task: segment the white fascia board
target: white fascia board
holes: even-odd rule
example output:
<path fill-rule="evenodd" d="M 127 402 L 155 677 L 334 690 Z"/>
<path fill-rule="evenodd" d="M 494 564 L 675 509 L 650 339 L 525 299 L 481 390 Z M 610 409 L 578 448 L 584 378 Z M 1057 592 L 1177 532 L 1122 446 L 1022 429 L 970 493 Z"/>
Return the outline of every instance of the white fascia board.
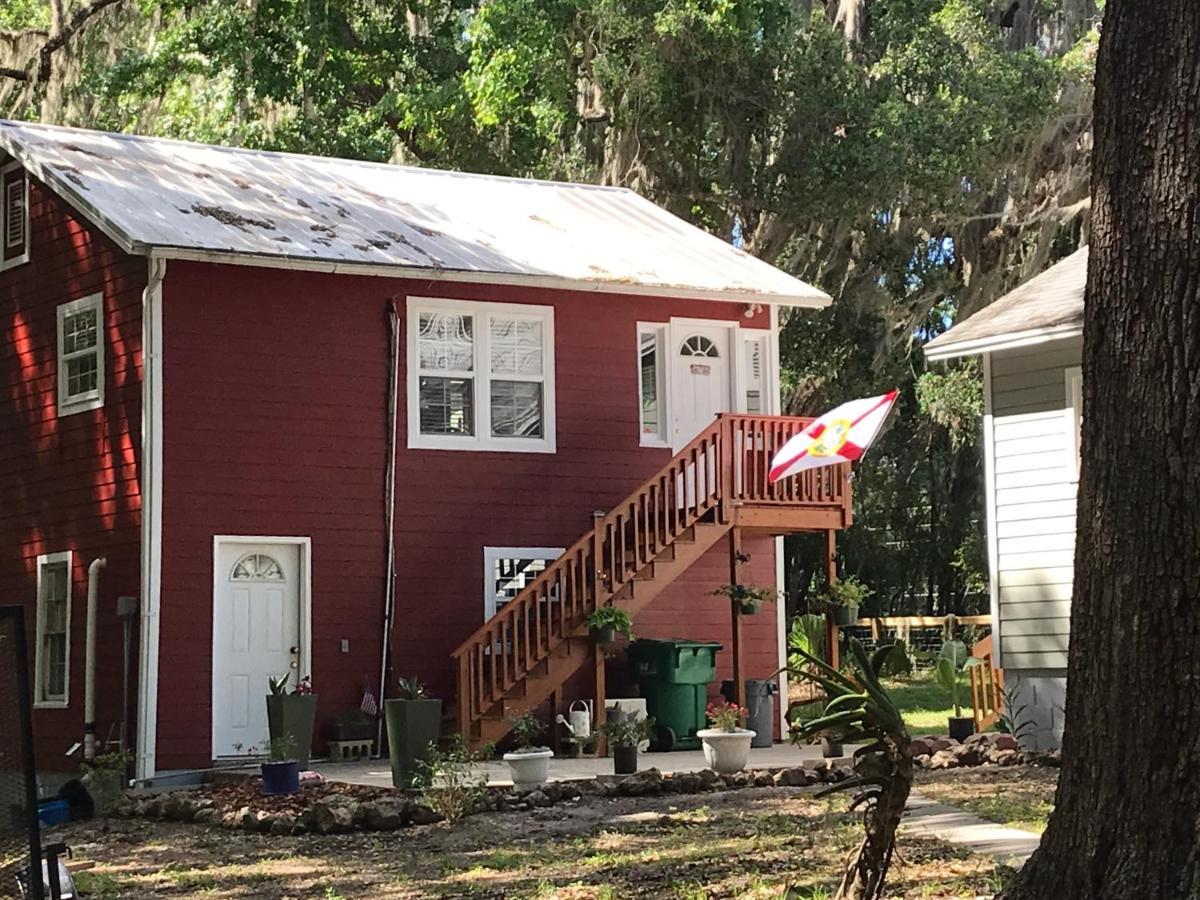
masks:
<path fill-rule="evenodd" d="M 764 295 L 747 292 L 703 290 L 695 288 L 577 280 L 553 276 L 529 275 L 385 265 L 300 258 L 287 256 L 272 256 L 186 248 L 154 247 L 149 251 L 152 258 L 171 259 L 334 274 L 350 274 L 440 282 L 483 283 L 587 292 L 753 304 L 823 308 L 833 301 L 826 295 Z"/>
<path fill-rule="evenodd" d="M 1084 332 L 1081 325 L 1069 324 L 1006 334 L 932 347 L 926 345 L 925 356 L 928 361 L 940 361 L 1013 349 L 1079 336 Z"/>
<path fill-rule="evenodd" d="M 983 433 L 985 508 L 985 537 L 989 579 L 989 601 L 992 624 L 993 652 L 993 664 L 998 669 L 1003 668 L 1002 655 L 999 578 L 997 520 L 995 435 L 993 405 L 992 357 L 988 352 L 982 355 L 984 412 L 982 421 Z"/>

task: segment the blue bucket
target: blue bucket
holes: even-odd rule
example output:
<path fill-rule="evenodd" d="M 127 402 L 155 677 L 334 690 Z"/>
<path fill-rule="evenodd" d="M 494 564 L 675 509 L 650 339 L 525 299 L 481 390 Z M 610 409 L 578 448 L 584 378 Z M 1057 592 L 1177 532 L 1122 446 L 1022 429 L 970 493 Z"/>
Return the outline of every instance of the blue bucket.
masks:
<path fill-rule="evenodd" d="M 283 761 L 279 762 L 261 763 L 262 783 L 262 794 L 267 795 L 278 795 L 293 794 L 299 792 L 299 763 L 295 761 Z"/>
<path fill-rule="evenodd" d="M 67 801 L 55 799 L 39 802 L 38 807 L 38 819 L 43 828 L 67 823 L 71 820 L 70 809 Z"/>

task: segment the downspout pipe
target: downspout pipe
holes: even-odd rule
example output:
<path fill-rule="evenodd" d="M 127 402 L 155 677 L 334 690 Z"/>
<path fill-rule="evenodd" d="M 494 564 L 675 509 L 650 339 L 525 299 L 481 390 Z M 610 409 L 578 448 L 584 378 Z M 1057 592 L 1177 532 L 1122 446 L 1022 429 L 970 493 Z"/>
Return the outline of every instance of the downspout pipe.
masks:
<path fill-rule="evenodd" d="M 395 538 L 394 525 L 395 503 L 395 476 L 397 445 L 400 343 L 400 312 L 396 298 L 389 303 L 388 313 L 390 337 L 388 383 L 388 420 L 387 453 L 384 492 L 384 521 L 386 533 L 387 553 L 378 707 L 379 718 L 376 747 L 383 751 L 384 708 L 390 659 L 390 644 L 395 601 L 394 593 L 395 577 Z"/>
<path fill-rule="evenodd" d="M 85 684 L 84 695 L 84 760 L 91 761 L 95 756 L 96 729 L 95 694 L 96 641 L 100 574 L 107 564 L 105 556 L 93 560 L 89 566 L 88 573 L 86 617 Z"/>

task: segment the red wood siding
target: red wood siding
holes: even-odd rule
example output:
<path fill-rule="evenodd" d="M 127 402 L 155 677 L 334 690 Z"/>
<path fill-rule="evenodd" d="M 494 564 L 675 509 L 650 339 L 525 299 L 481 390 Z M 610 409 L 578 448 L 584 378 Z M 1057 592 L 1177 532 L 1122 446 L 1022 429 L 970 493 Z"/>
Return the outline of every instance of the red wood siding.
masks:
<path fill-rule="evenodd" d="M 677 317 L 731 318 L 763 329 L 766 314 L 747 321 L 740 305 L 479 285 L 461 285 L 171 262 L 164 283 L 164 505 L 161 657 L 164 661 L 158 747 L 160 769 L 207 763 L 211 715 L 212 535 L 309 535 L 313 554 L 313 671 L 323 719 L 358 706 L 364 677 L 377 684 L 385 583 L 384 486 L 389 303 L 408 294 L 551 305 L 556 309 L 557 454 L 407 450 L 403 362 L 398 430 L 396 543 L 398 578 L 392 673 L 419 676 L 441 697 L 452 696 L 453 676 L 449 654 L 483 618 L 483 547 L 488 546 L 567 546 L 589 527 L 592 510 L 616 503 L 670 458 L 669 450 L 639 448 L 636 323 Z M 728 641 L 728 603 L 710 592 L 728 578 L 726 557 L 720 548 L 640 617 L 642 634 L 679 633 Z M 751 676 L 760 677 L 775 669 L 775 619 L 769 608 L 746 623 Z M 774 583 L 772 546 L 751 550 L 756 579 Z"/>
<path fill-rule="evenodd" d="M 69 708 L 34 710 L 39 765 L 48 769 L 76 768 L 79 758 L 65 759 L 66 748 L 83 737 L 84 659 L 87 566 L 95 557 L 106 556 L 109 564 L 101 576 L 97 645 L 97 732 L 100 740 L 116 736 L 121 714 L 122 626 L 116 615 L 117 597 L 140 594 L 140 499 L 138 483 L 141 417 L 141 301 L 147 273 L 147 261 L 125 255 L 34 180 L 30 188 L 32 260 L 0 274 L 0 316 L 4 337 L 0 351 L 0 435 L 0 602 L 25 605 L 32 657 L 36 603 L 36 559 L 39 554 L 73 550 Z M 102 408 L 59 418 L 56 411 L 57 306 L 101 291 L 104 295 L 105 404 Z M 131 689 L 136 675 L 137 648 L 134 644 Z"/>

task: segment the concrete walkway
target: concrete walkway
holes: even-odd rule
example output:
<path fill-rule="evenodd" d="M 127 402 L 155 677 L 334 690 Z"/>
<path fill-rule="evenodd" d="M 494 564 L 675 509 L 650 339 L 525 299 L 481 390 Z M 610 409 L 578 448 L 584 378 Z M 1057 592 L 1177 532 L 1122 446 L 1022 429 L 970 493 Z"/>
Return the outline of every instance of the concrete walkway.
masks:
<path fill-rule="evenodd" d="M 932 801 L 915 791 L 909 797 L 901 828 L 904 833 L 934 837 L 981 855 L 991 855 L 1001 864 L 1018 868 L 1028 859 L 1040 842 L 1040 835 L 990 822 L 960 809 Z"/>
<path fill-rule="evenodd" d="M 383 787 L 391 787 L 391 772 L 386 758 L 347 763 L 315 762 L 312 767 L 330 780 L 346 783 Z M 780 742 L 769 748 L 752 749 L 747 769 L 778 768 L 805 766 L 810 768 L 822 759 L 819 745 L 796 746 Z M 585 757 L 576 759 L 556 758 L 551 761 L 550 781 L 577 780 L 613 774 L 613 759 Z M 638 755 L 639 769 L 657 768 L 663 773 L 699 771 L 707 767 L 702 750 L 661 753 L 644 752 Z M 512 782 L 507 764 L 501 761 L 481 763 L 474 769 L 487 777 L 489 786 L 510 786 Z M 848 764 L 850 760 L 844 757 L 827 762 Z M 854 747 L 847 745 L 846 752 L 853 752 Z"/>

